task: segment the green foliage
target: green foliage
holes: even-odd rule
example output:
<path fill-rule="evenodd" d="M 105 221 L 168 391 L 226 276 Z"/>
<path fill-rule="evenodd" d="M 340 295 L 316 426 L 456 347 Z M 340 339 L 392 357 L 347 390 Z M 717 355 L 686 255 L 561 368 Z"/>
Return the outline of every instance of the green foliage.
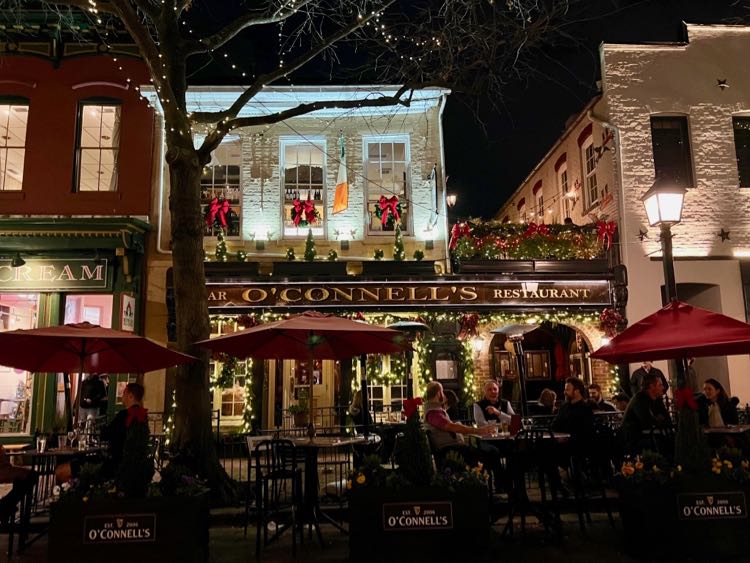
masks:
<path fill-rule="evenodd" d="M 304 255 L 304 260 L 310 262 L 314 261 L 317 253 L 313 236 L 311 228 L 309 229 L 305 244 Z"/>
<path fill-rule="evenodd" d="M 128 497 L 138 498 L 145 497 L 154 474 L 154 464 L 150 456 L 149 439 L 149 428 L 147 422 L 141 422 L 133 420 L 127 430 L 123 453 L 123 457 L 119 467 L 117 468 L 115 480 L 118 488 Z"/>
<path fill-rule="evenodd" d="M 394 455 L 399 466 L 399 470 L 407 481 L 416 486 L 427 486 L 432 482 L 434 474 L 433 461 L 427 436 L 421 425 L 418 412 L 414 412 L 407 421 L 403 437 L 399 439 Z"/>
<path fill-rule="evenodd" d="M 217 242 L 215 252 L 215 256 L 217 261 L 222 262 L 226 262 L 228 258 L 228 251 L 224 233 L 221 229 L 217 235 Z"/>
<path fill-rule="evenodd" d="M 238 250 L 236 254 L 236 257 L 239 262 L 246 262 L 247 258 L 247 256 L 246 252 L 242 250 Z"/>
<path fill-rule="evenodd" d="M 474 467 L 469 467 L 462 456 L 458 452 L 452 451 L 447 453 L 441 466 L 436 473 L 433 484 L 448 487 L 453 489 L 470 486 L 486 486 L 489 476 L 481 464 Z"/>
<path fill-rule="evenodd" d="M 422 261 L 424 258 L 424 253 L 422 250 L 418 249 L 414 251 L 413 256 L 414 260 L 417 261 Z"/>
<path fill-rule="evenodd" d="M 403 240 L 400 225 L 397 225 L 395 232 L 395 238 L 393 250 L 393 257 L 394 261 L 405 261 L 405 253 Z"/>
<path fill-rule="evenodd" d="M 373 259 L 376 260 L 382 260 L 384 257 L 384 251 L 381 249 L 375 249 L 374 253 L 373 254 Z"/>
<path fill-rule="evenodd" d="M 308 403 L 306 398 L 300 396 L 298 399 L 297 404 L 293 404 L 289 406 L 287 410 L 290 415 L 306 413 L 308 412 Z"/>
<path fill-rule="evenodd" d="M 498 260 L 502 259 L 521 260 L 537 260 L 548 259 L 563 260 L 604 258 L 606 253 L 606 243 L 598 237 L 596 225 L 579 226 L 575 225 L 544 225 L 541 231 L 529 224 L 502 223 L 497 221 L 476 221 L 472 220 L 469 224 L 472 233 L 462 235 L 456 242 L 455 248 L 451 251 L 452 257 L 458 261 L 475 259 Z"/>
<path fill-rule="evenodd" d="M 289 261 L 294 261 L 296 258 L 294 249 L 292 247 L 288 247 L 286 251 L 286 260 Z"/>
<path fill-rule="evenodd" d="M 338 258 L 338 254 L 335 249 L 330 249 L 328 253 L 327 260 L 330 261 L 336 261 Z"/>
<path fill-rule="evenodd" d="M 226 389 L 231 388 L 234 384 L 234 379 L 238 369 L 238 359 L 235 357 L 227 355 L 221 355 L 221 370 L 212 383 L 216 387 L 220 389 Z"/>

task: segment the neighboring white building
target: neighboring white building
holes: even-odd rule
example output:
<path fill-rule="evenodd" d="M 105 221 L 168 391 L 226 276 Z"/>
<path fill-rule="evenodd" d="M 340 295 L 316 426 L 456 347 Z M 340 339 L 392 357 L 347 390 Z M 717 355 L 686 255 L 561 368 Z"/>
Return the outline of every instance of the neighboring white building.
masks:
<path fill-rule="evenodd" d="M 556 177 L 555 166 L 563 152 L 568 152 L 567 162 L 575 162 L 573 175 L 582 183 L 583 210 L 571 213 L 574 223 L 587 222 L 595 217 L 618 220 L 620 256 L 629 273 L 628 317 L 630 324 L 657 310 L 662 304 L 659 287 L 664 286 L 658 229 L 649 227 L 640 197 L 653 183 L 657 175 L 684 184 L 688 189 L 681 223 L 672 229 L 679 299 L 747 322 L 750 284 L 750 79 L 746 58 L 750 50 L 750 26 L 701 25 L 686 24 L 688 42 L 677 44 L 626 45 L 606 44 L 601 46 L 602 94 L 587 107 L 497 215 L 497 219 L 519 220 L 518 201 L 534 201 L 533 190 L 541 178 L 544 201 L 565 202 L 560 180 L 546 192 Z M 713 377 L 724 383 L 729 394 L 739 396 L 743 404 L 750 401 L 750 355 L 695 360 L 699 378 Z M 588 198 L 585 190 L 586 161 L 584 148 L 576 149 L 580 132 L 590 126 L 600 157 L 596 167 L 597 185 L 609 188 L 601 203 Z M 565 207 L 552 205 L 545 213 L 561 222 Z"/>

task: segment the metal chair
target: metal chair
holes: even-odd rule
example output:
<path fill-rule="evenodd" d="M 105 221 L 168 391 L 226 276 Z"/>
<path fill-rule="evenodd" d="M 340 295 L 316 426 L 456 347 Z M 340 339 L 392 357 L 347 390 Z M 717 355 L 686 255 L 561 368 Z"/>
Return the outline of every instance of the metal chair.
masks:
<path fill-rule="evenodd" d="M 280 439 L 258 441 L 251 456 L 254 460 L 255 478 L 254 482 L 257 533 L 256 538 L 256 557 L 260 555 L 261 548 L 277 540 L 286 529 L 292 529 L 292 555 L 296 556 L 297 532 L 302 540 L 302 530 L 297 516 L 302 502 L 302 472 L 298 464 L 299 457 L 292 441 Z M 270 529 L 272 522 L 276 529 Z M 249 499 L 247 507 L 249 511 Z"/>

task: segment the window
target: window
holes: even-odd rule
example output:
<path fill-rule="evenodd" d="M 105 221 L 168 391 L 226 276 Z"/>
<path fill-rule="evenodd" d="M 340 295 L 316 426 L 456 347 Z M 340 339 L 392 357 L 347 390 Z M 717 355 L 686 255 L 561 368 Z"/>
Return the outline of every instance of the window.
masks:
<path fill-rule="evenodd" d="M 409 189 L 408 171 L 409 167 L 409 140 L 407 136 L 394 136 L 392 137 L 368 138 L 364 140 L 365 167 L 367 191 L 367 208 L 369 232 L 375 234 L 394 231 L 398 223 L 403 231 L 408 231 Z M 400 218 L 396 219 L 393 212 L 397 202 L 401 210 L 395 209 Z"/>
<path fill-rule="evenodd" d="M 651 126 L 655 173 L 655 179 L 671 182 L 687 188 L 694 187 L 687 116 L 651 116 Z"/>
<path fill-rule="evenodd" d="M 242 192 L 240 180 L 240 172 L 242 145 L 240 138 L 226 138 L 213 153 L 210 162 L 204 167 L 201 178 L 201 203 L 204 214 L 204 235 L 213 237 L 223 230 L 226 236 L 239 237 L 241 226 L 241 214 Z"/>
<path fill-rule="evenodd" d="M 540 222 L 544 222 L 545 218 L 545 214 L 543 194 L 542 195 L 541 189 L 537 197 L 537 210 L 538 208 L 537 215 Z"/>
<path fill-rule="evenodd" d="M 400 414 L 404 401 L 407 397 L 407 386 L 408 380 L 404 360 L 395 356 L 367 356 L 368 377 L 371 381 L 368 397 L 370 406 L 376 423 L 400 420 Z"/>
<path fill-rule="evenodd" d="M 559 167 L 557 174 L 558 182 L 558 190 L 561 195 L 562 203 L 562 210 L 564 218 L 569 218 L 572 208 L 572 193 L 569 186 L 567 170 L 567 164 L 564 164 Z"/>
<path fill-rule="evenodd" d="M 593 143 L 593 140 L 590 136 L 584 143 L 582 147 L 583 154 L 586 203 L 589 208 L 597 204 L 600 196 L 597 180 L 596 171 L 596 165 L 597 161 Z"/>
<path fill-rule="evenodd" d="M 750 117 L 733 117 L 733 124 L 735 145 L 740 187 L 750 187 Z"/>
<path fill-rule="evenodd" d="M 522 205 L 519 209 L 519 222 L 522 223 L 527 223 L 528 219 L 527 211 L 525 205 Z"/>
<path fill-rule="evenodd" d="M 85 102 L 80 105 L 79 114 L 77 157 L 77 179 L 76 186 L 78 192 L 112 192 L 117 190 L 118 159 L 121 123 L 121 107 L 119 103 L 111 102 Z"/>
<path fill-rule="evenodd" d="M 28 105 L 19 103 L 0 103 L 0 191 L 14 191 L 21 190 L 22 186 L 25 152 L 25 145 L 28 111 Z"/>
<path fill-rule="evenodd" d="M 305 237 L 311 229 L 313 235 L 319 237 L 325 236 L 324 224 L 326 207 L 325 198 L 325 141 L 305 141 L 292 140 L 281 143 L 282 186 L 284 237 Z"/>

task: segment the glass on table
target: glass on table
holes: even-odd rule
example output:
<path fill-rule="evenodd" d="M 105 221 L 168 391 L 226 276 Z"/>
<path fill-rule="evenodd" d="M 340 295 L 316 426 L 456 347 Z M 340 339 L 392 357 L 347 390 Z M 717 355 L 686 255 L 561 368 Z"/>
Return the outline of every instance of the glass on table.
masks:
<path fill-rule="evenodd" d="M 531 430 L 534 424 L 533 418 L 529 417 L 526 417 L 522 419 L 522 426 L 524 430 Z"/>
<path fill-rule="evenodd" d="M 503 436 L 507 436 L 510 434 L 509 430 L 509 426 L 508 422 L 501 422 L 500 425 L 500 434 Z"/>
<path fill-rule="evenodd" d="M 498 437 L 500 432 L 499 425 L 499 423 L 490 424 L 491 428 L 490 436 L 494 437 Z"/>

